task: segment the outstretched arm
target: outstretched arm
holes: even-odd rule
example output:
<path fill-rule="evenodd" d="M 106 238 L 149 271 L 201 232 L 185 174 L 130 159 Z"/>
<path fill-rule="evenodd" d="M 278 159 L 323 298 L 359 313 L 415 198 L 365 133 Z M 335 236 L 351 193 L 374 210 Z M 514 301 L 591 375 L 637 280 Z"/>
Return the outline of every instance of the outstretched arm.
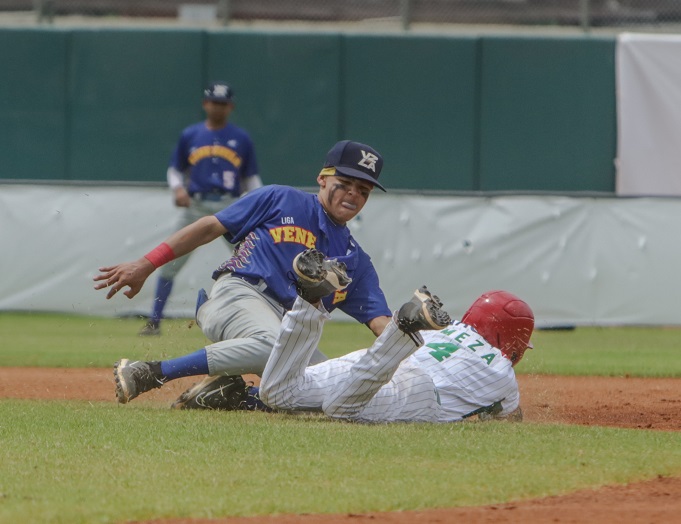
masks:
<path fill-rule="evenodd" d="M 178 257 L 182 256 L 207 243 L 227 233 L 227 229 L 221 224 L 215 216 L 211 215 L 202 218 L 171 235 L 166 241 L 146 255 L 135 261 L 99 268 L 100 273 L 92 279 L 99 283 L 94 286 L 96 290 L 110 287 L 106 298 L 110 299 L 125 286 L 130 288 L 122 293 L 131 299 L 138 294 L 146 280 L 156 268 Z"/>

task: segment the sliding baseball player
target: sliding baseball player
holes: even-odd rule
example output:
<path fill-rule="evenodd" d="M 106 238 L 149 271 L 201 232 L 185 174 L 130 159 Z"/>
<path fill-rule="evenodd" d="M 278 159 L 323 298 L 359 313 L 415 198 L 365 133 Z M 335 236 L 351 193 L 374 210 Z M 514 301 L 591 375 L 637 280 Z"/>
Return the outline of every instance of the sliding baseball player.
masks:
<path fill-rule="evenodd" d="M 305 287 L 315 281 L 294 265 L 299 278 L 299 297 L 283 319 L 280 334 L 263 373 L 259 395 L 261 400 L 275 410 L 322 411 L 331 418 L 368 422 L 420 421 L 435 422 L 457 422 L 476 415 L 522 420 L 518 386 L 513 368 L 529 346 L 535 318 L 528 304 L 505 290 L 486 293 L 476 300 L 460 321 L 451 321 L 441 307 L 441 302 L 424 287 L 416 291 L 413 298 L 395 313 L 385 330 L 370 348 L 310 366 L 310 359 L 319 344 L 324 323 L 330 318 L 317 296 L 306 296 Z M 339 270 L 332 261 L 326 261 L 333 271 L 337 275 Z"/>

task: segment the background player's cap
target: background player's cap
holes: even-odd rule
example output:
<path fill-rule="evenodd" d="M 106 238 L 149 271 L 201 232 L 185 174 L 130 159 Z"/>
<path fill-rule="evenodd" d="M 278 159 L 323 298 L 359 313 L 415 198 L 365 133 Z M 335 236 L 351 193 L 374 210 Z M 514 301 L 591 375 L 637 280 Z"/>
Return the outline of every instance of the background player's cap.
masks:
<path fill-rule="evenodd" d="M 232 88 L 225 82 L 221 82 L 213 82 L 204 89 L 204 99 L 219 102 L 232 102 L 234 94 Z"/>
<path fill-rule="evenodd" d="M 326 175 L 338 173 L 345 176 L 361 179 L 369 182 L 381 189 L 381 190 L 386 191 L 384 187 L 378 182 L 378 178 L 382 169 L 383 163 L 382 156 L 375 150 L 366 144 L 345 140 L 335 144 L 332 149 L 328 152 L 324 166 L 321 174 Z"/>

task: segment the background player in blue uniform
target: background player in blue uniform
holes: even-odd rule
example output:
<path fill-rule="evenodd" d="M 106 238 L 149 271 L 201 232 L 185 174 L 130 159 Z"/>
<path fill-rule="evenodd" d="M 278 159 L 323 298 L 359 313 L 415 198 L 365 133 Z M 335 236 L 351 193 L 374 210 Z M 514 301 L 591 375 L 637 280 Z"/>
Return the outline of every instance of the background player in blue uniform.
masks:
<path fill-rule="evenodd" d="M 234 106 L 232 89 L 226 82 L 213 82 L 204 91 L 202 105 L 206 115 L 205 121 L 191 125 L 183 130 L 173 153 L 167 173 L 168 184 L 173 192 L 175 205 L 185 209 L 178 224 L 178 230 L 205 216 L 212 215 L 227 206 L 242 194 L 262 186 L 253 144 L 247 132 L 228 121 Z M 143 335 L 159 335 L 164 308 L 172 290 L 174 279 L 188 260 L 189 255 L 184 255 L 163 266 L 158 279 L 150 318 L 138 334 Z"/>
<path fill-rule="evenodd" d="M 352 284 L 324 299 L 325 307 L 330 311 L 337 307 L 368 327 L 378 336 L 389 322 L 391 314 L 370 259 L 353 238 L 346 224 L 361 211 L 374 187 L 385 190 L 378 180 L 384 162 L 380 154 L 365 144 L 342 140 L 331 149 L 317 178 L 319 190 L 316 195 L 285 186 L 264 186 L 244 196 L 230 206 L 212 216 L 202 218 L 172 235 L 165 242 L 137 261 L 101 268 L 96 289 L 109 287 L 108 300 L 126 286 L 125 296 L 133 298 L 156 268 L 221 236 L 238 245 L 233 256 L 214 272 L 215 283 L 206 302 L 198 309 L 197 320 L 205 335 L 214 343 L 186 356 L 161 362 L 133 362 L 123 358 L 114 367 L 118 401 L 124 403 L 172 379 L 193 375 L 210 374 L 208 378 L 183 394 L 174 407 L 200 407 L 193 401 L 208 388 L 217 386 L 223 376 L 262 372 L 278 334 L 282 317 L 297 297 L 295 278 L 288 278 L 294 257 L 312 246 L 345 264 Z M 326 360 L 318 351 L 312 358 L 312 363 Z"/>

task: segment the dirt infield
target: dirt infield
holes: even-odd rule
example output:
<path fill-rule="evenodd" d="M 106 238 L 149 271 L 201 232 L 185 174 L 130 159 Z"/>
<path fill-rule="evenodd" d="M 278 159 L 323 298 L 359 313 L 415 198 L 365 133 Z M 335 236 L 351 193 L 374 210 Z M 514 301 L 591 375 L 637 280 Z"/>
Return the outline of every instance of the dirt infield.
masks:
<path fill-rule="evenodd" d="M 413 512 L 334 515 L 297 515 L 272 517 L 212 519 L 152 521 L 156 524 L 313 524 L 409 524 L 416 522 L 423 524 L 462 522 L 469 524 L 522 522 L 528 524 L 552 522 L 559 523 L 591 523 L 616 522 L 620 524 L 677 523 L 681 514 L 681 478 L 658 478 L 651 481 L 623 486 L 612 486 L 597 490 L 583 490 L 568 495 L 485 507 L 443 509 Z M 649 379 L 614 377 L 571 377 L 520 375 L 519 380 L 526 422 L 556 422 L 591 426 L 595 425 L 658 431 L 681 431 L 681 379 Z M 113 377 L 110 369 L 0 368 L 0 398 L 83 400 L 114 402 Z M 195 380 L 184 378 L 145 395 L 145 401 L 169 404 Z"/>

